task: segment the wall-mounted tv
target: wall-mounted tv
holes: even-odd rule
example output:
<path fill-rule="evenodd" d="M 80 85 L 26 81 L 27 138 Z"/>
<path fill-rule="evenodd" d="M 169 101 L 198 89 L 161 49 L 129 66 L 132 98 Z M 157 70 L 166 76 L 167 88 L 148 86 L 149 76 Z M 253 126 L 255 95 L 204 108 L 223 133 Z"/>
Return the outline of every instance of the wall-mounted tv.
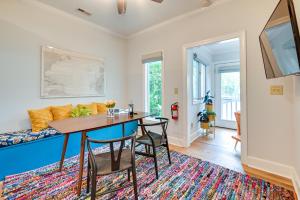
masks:
<path fill-rule="evenodd" d="M 292 0 L 280 0 L 268 22 L 265 27 L 260 36 L 260 44 L 264 63 L 265 71 L 267 79 L 276 78 L 291 75 L 300 74 L 300 39 L 296 16 L 294 6 Z"/>

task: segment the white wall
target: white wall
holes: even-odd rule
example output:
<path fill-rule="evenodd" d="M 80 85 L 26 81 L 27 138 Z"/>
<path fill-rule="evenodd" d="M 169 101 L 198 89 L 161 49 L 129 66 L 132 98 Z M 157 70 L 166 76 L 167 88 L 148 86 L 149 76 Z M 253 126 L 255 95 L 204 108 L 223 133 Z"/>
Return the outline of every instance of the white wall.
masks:
<path fill-rule="evenodd" d="M 295 176 L 294 178 L 297 183 L 298 187 L 297 189 L 298 193 L 298 197 L 299 199 L 300 191 L 300 124 L 299 120 L 300 118 L 300 77 L 295 75 L 294 80 L 294 86 L 293 91 L 294 89 L 293 119 L 294 134 L 292 146 L 293 148 L 293 156 L 295 172 Z M 300 27 L 300 1 L 298 0 L 294 0 L 295 9 L 297 17 L 298 27 L 299 29 Z"/>
<path fill-rule="evenodd" d="M 0 5 L 0 96 L 1 113 L 0 122 L 0 131 L 21 129 L 29 127 L 26 109 L 54 105 L 99 101 L 110 98 L 116 99 L 121 106 L 127 105 L 127 99 L 132 99 L 138 110 L 143 109 L 143 81 L 141 55 L 159 50 L 164 50 L 165 90 L 165 116 L 170 117 L 169 105 L 177 100 L 182 106 L 184 90 L 182 80 L 183 55 L 182 48 L 184 44 L 203 40 L 243 30 L 247 31 L 247 80 L 248 124 L 248 152 L 249 156 L 287 165 L 294 165 L 300 175 L 300 129 L 298 120 L 300 116 L 300 96 L 292 90 L 292 78 L 286 78 L 271 80 L 266 80 L 259 46 L 258 37 L 273 10 L 278 0 L 234 0 L 226 4 L 206 9 L 210 12 L 201 12 L 158 27 L 135 36 L 127 41 L 97 27 L 72 16 L 28 0 L 1 0 Z M 107 96 L 102 98 L 40 99 L 40 46 L 46 44 L 88 54 L 105 59 L 107 77 Z M 184 120 L 182 116 L 184 110 L 180 109 L 180 118 L 179 122 L 171 121 L 170 133 L 174 142 L 180 143 L 185 139 Z M 269 88 L 270 84 L 283 84 L 285 88 L 285 96 L 269 96 Z M 300 1 L 296 0 L 295 4 L 298 15 L 298 22 L 300 22 Z M 179 95 L 173 94 L 174 88 L 179 88 Z M 292 118 L 294 118 L 294 132 L 291 124 Z M 300 81 L 295 80 L 295 86 L 300 85 Z"/>
<path fill-rule="evenodd" d="M 27 114 L 27 109 L 34 108 L 39 108 L 51 105 L 63 105 L 69 103 L 77 104 L 78 103 L 100 101 L 113 98 L 122 106 L 127 104 L 126 81 L 126 49 L 127 41 L 104 31 L 97 27 L 81 20 L 51 8 L 25 0 L 1 0 L 0 5 L 0 65 L 1 69 L 0 78 L 0 104 L 1 108 L 0 125 L 0 132 L 8 130 L 16 130 L 30 127 Z M 92 98 L 40 99 L 40 69 L 41 45 L 51 45 L 59 48 L 66 49 L 98 57 L 103 58 L 105 62 L 107 83 L 106 93 L 106 97 Z"/>
<path fill-rule="evenodd" d="M 299 123 L 300 115 L 300 77 L 294 77 L 294 94 L 293 115 L 294 120 L 293 121 L 294 133 L 293 138 L 292 148 L 293 146 L 294 165 L 296 173 L 298 177 L 293 177 L 296 179 L 298 179 L 298 187 L 300 187 L 300 178 L 299 180 L 300 174 L 300 157 L 299 159 L 300 153 L 300 125 L 299 127 L 300 121 Z M 300 188 L 298 189 L 299 191 L 300 189 Z"/>
<path fill-rule="evenodd" d="M 165 93 L 166 116 L 170 117 L 169 110 L 169 106 L 172 102 L 177 101 L 182 105 L 184 89 L 182 81 L 183 77 L 182 73 L 183 71 L 182 48 L 184 44 L 190 43 L 241 31 L 246 29 L 247 49 L 247 91 L 248 113 L 248 156 L 259 158 L 286 165 L 292 165 L 293 161 L 292 152 L 290 147 L 292 142 L 292 128 L 290 122 L 292 120 L 291 93 L 290 89 L 293 82 L 289 79 L 266 80 L 259 43 L 259 35 L 276 5 L 277 1 L 273 0 L 264 1 L 258 0 L 234 0 L 216 7 L 208 8 L 209 12 L 203 12 L 179 19 L 175 22 L 168 23 L 137 35 L 129 40 L 128 49 L 129 53 L 128 60 L 128 77 L 129 95 L 134 101 L 138 108 L 142 110 L 142 74 L 141 55 L 146 52 L 151 52 L 161 48 L 164 52 L 165 74 Z M 183 129 L 184 119 L 181 117 L 177 123 L 172 122 L 170 132 L 171 136 L 177 139 L 176 141 L 181 141 L 185 139 L 185 130 Z M 283 84 L 287 90 L 283 96 L 269 96 L 269 86 L 273 84 Z M 177 96 L 173 94 L 174 88 L 179 88 L 180 94 Z M 182 117 L 182 109 L 181 108 L 180 113 Z"/>

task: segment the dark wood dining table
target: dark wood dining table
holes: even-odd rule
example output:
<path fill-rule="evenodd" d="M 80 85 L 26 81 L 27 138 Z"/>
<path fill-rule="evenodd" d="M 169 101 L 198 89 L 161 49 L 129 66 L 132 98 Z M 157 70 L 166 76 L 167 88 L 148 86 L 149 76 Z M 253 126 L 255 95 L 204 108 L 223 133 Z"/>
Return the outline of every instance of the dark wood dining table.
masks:
<path fill-rule="evenodd" d="M 148 113 L 142 112 L 136 112 L 132 117 L 127 114 L 119 114 L 114 117 L 108 117 L 104 114 L 90 116 L 86 117 L 72 118 L 65 119 L 63 120 L 53 121 L 49 123 L 49 126 L 55 129 L 60 133 L 64 134 L 64 141 L 60 164 L 59 168 L 60 172 L 62 170 L 70 134 L 75 133 L 81 132 L 80 158 L 79 159 L 80 163 L 79 170 L 78 182 L 77 193 L 80 197 L 81 192 L 84 161 L 85 147 L 87 135 L 88 132 L 100 129 L 117 125 L 122 125 L 122 133 L 124 137 L 125 131 L 125 124 L 129 122 L 136 121 L 140 121 L 140 123 L 143 123 L 143 119 L 150 116 Z"/>

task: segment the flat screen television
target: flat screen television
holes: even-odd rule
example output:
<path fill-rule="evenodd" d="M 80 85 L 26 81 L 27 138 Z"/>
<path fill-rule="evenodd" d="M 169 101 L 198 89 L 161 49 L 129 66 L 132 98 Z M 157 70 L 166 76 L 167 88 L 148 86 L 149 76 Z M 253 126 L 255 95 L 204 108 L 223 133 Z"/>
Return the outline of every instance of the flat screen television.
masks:
<path fill-rule="evenodd" d="M 276 78 L 291 75 L 300 74 L 300 66 L 299 62 L 300 58 L 300 40 L 299 33 L 295 11 L 294 6 L 292 0 L 280 0 L 269 20 L 263 30 L 260 36 L 260 44 L 263 58 L 266 77 L 268 79 Z"/>

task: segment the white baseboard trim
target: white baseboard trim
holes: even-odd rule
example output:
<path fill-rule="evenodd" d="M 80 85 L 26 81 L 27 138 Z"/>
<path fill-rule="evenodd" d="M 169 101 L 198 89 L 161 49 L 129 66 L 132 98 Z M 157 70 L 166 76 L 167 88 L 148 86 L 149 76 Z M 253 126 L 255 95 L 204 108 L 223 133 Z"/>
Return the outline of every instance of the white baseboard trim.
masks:
<path fill-rule="evenodd" d="M 186 147 L 185 140 L 186 139 L 181 139 L 176 137 L 168 136 L 168 138 L 169 144 L 170 144 L 181 147 Z"/>
<path fill-rule="evenodd" d="M 277 175 L 287 178 L 292 179 L 292 173 L 293 167 L 279 163 L 273 161 L 265 160 L 260 158 L 249 156 L 247 158 L 247 163 L 244 164 L 246 164 L 250 167 L 251 167 L 267 172 Z"/>
<path fill-rule="evenodd" d="M 189 144 L 190 144 L 196 140 L 201 134 L 201 129 L 198 130 L 192 133 L 191 137 L 190 138 Z"/>
<path fill-rule="evenodd" d="M 292 176 L 292 180 L 296 194 L 299 200 L 300 196 L 300 180 L 299 176 L 294 168 L 293 167 Z"/>
<path fill-rule="evenodd" d="M 300 179 L 295 168 L 294 167 L 275 162 L 261 159 L 256 157 L 248 156 L 247 159 L 247 163 L 243 163 L 251 167 L 267 172 L 284 177 L 289 179 L 292 181 L 294 188 L 295 191 L 298 198 L 299 200 L 300 198 Z"/>

